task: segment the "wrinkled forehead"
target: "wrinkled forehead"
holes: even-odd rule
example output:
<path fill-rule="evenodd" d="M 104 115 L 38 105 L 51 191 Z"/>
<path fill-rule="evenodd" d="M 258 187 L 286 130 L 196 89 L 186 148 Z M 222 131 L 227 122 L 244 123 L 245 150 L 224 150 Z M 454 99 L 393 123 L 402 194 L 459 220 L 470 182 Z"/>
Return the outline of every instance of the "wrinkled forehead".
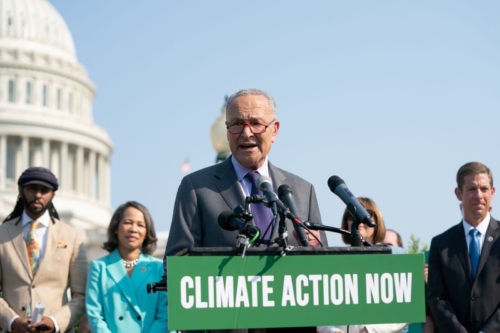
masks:
<path fill-rule="evenodd" d="M 251 121 L 252 120 L 261 120 L 275 117 L 274 116 L 274 113 L 266 97 L 258 95 L 246 95 L 244 96 L 240 96 L 234 99 L 232 103 L 227 107 L 226 116 L 226 120 L 230 121 L 239 120 Z"/>

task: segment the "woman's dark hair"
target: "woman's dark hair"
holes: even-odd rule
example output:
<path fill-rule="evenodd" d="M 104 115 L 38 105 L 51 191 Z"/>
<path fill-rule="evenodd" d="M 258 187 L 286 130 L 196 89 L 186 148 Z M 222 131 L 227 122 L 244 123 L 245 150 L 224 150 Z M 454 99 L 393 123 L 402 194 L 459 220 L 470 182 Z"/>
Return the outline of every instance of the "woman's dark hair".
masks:
<path fill-rule="evenodd" d="M 144 220 L 146 224 L 146 236 L 141 249 L 142 253 L 151 254 L 156 250 L 157 244 L 157 239 L 153 221 L 148 209 L 143 205 L 135 201 L 129 201 L 117 207 L 112 217 L 107 231 L 108 239 L 103 245 L 103 248 L 109 252 L 113 251 L 117 248 L 119 243 L 117 233 L 116 233 L 119 225 L 123 218 L 125 212 L 129 207 L 135 208 L 142 212 L 144 216 Z"/>

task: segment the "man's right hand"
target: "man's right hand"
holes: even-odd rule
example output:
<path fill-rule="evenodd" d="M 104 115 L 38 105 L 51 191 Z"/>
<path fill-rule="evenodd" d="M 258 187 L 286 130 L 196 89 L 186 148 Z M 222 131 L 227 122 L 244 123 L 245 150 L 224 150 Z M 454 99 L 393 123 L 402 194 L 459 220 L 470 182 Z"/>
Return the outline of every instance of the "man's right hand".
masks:
<path fill-rule="evenodd" d="M 44 316 L 43 316 L 41 320 L 41 321 L 32 324 L 31 326 L 34 330 L 34 332 L 55 332 L 54 323 L 50 317 Z"/>
<path fill-rule="evenodd" d="M 28 326 L 30 323 L 30 319 L 28 318 L 21 317 L 17 317 L 12 323 L 11 327 L 11 331 L 14 333 L 22 333 L 29 332 Z"/>

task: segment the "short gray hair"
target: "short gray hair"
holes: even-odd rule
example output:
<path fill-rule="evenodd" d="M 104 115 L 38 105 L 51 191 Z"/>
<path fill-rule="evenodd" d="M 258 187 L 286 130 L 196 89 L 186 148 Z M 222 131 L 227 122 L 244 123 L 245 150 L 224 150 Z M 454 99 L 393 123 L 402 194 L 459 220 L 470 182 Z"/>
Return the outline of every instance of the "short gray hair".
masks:
<path fill-rule="evenodd" d="M 274 99 L 271 95 L 264 91 L 257 89 L 242 89 L 231 95 L 227 100 L 226 105 L 226 109 L 230 108 L 229 107 L 237 97 L 251 95 L 257 95 L 266 97 L 273 113 L 276 114 L 277 110 L 276 109 L 276 103 Z"/>

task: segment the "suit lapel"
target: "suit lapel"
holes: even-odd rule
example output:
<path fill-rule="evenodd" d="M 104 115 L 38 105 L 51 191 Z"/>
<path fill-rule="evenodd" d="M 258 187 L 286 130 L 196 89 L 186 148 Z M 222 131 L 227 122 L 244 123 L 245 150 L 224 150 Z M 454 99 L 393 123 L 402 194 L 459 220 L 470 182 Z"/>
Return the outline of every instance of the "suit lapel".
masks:
<path fill-rule="evenodd" d="M 221 163 L 220 168 L 215 174 L 215 186 L 218 190 L 223 199 L 227 204 L 230 210 L 237 206 L 244 204 L 245 200 L 245 196 L 242 192 L 237 179 L 236 174 L 232 165 L 231 158 L 227 158 L 224 162 Z"/>
<path fill-rule="evenodd" d="M 23 237 L 22 226 L 21 220 L 20 219 L 15 223 L 10 224 L 7 230 L 9 234 L 12 244 L 18 256 L 20 261 L 23 265 L 31 278 L 32 276 L 31 269 L 28 262 L 28 256 L 26 247 L 26 243 Z"/>
<path fill-rule="evenodd" d="M 285 183 L 286 177 L 281 170 L 276 167 L 269 162 L 269 170 L 270 174 L 273 184 L 273 188 L 277 193 L 277 190 L 281 185 Z M 287 227 L 288 239 L 289 243 L 292 238 L 293 238 L 292 234 L 293 230 L 293 226 L 288 219 L 285 221 Z M 279 235 L 279 216 L 273 229 L 273 233 L 271 239 L 276 239 Z"/>
<path fill-rule="evenodd" d="M 481 250 L 480 263 L 479 261 L 478 270 L 476 276 L 478 276 L 485 265 L 487 260 L 490 255 L 491 248 L 496 241 L 498 237 L 499 229 L 498 222 L 491 217 L 488 227 L 484 240 L 483 246 Z"/>
<path fill-rule="evenodd" d="M 277 168 L 269 162 L 269 167 L 270 173 L 273 183 L 273 187 L 275 191 L 283 184 L 285 183 L 286 178 L 285 174 L 282 173 L 280 169 Z"/>
<path fill-rule="evenodd" d="M 118 250 L 114 250 L 110 255 L 108 259 L 107 271 L 110 276 L 115 282 L 120 289 L 124 297 L 130 305 L 138 313 L 136 314 L 141 314 L 137 301 L 135 294 L 135 291 L 124 267 L 120 256 Z"/>
<path fill-rule="evenodd" d="M 139 258 L 139 261 L 135 267 L 135 268 L 130 278 L 130 279 L 132 286 L 146 286 L 146 280 L 149 275 L 154 273 L 152 269 L 153 265 L 149 265 L 149 258 L 148 258 L 142 254 L 141 254 Z M 155 281 L 161 279 L 160 275 Z"/>
<path fill-rule="evenodd" d="M 35 279 L 39 276 L 43 276 L 43 272 L 48 269 L 53 269 L 51 264 L 53 261 L 55 248 L 56 240 L 60 239 L 60 224 L 56 222 L 51 221 L 49 224 L 46 237 L 47 237 L 45 245 L 45 250 L 41 259 Z"/>
<path fill-rule="evenodd" d="M 463 269 L 469 280 L 472 283 L 470 259 L 469 258 L 468 251 L 463 226 L 461 221 L 459 224 L 455 226 L 452 244 L 456 253 L 457 253 L 459 259 L 463 267 Z"/>

